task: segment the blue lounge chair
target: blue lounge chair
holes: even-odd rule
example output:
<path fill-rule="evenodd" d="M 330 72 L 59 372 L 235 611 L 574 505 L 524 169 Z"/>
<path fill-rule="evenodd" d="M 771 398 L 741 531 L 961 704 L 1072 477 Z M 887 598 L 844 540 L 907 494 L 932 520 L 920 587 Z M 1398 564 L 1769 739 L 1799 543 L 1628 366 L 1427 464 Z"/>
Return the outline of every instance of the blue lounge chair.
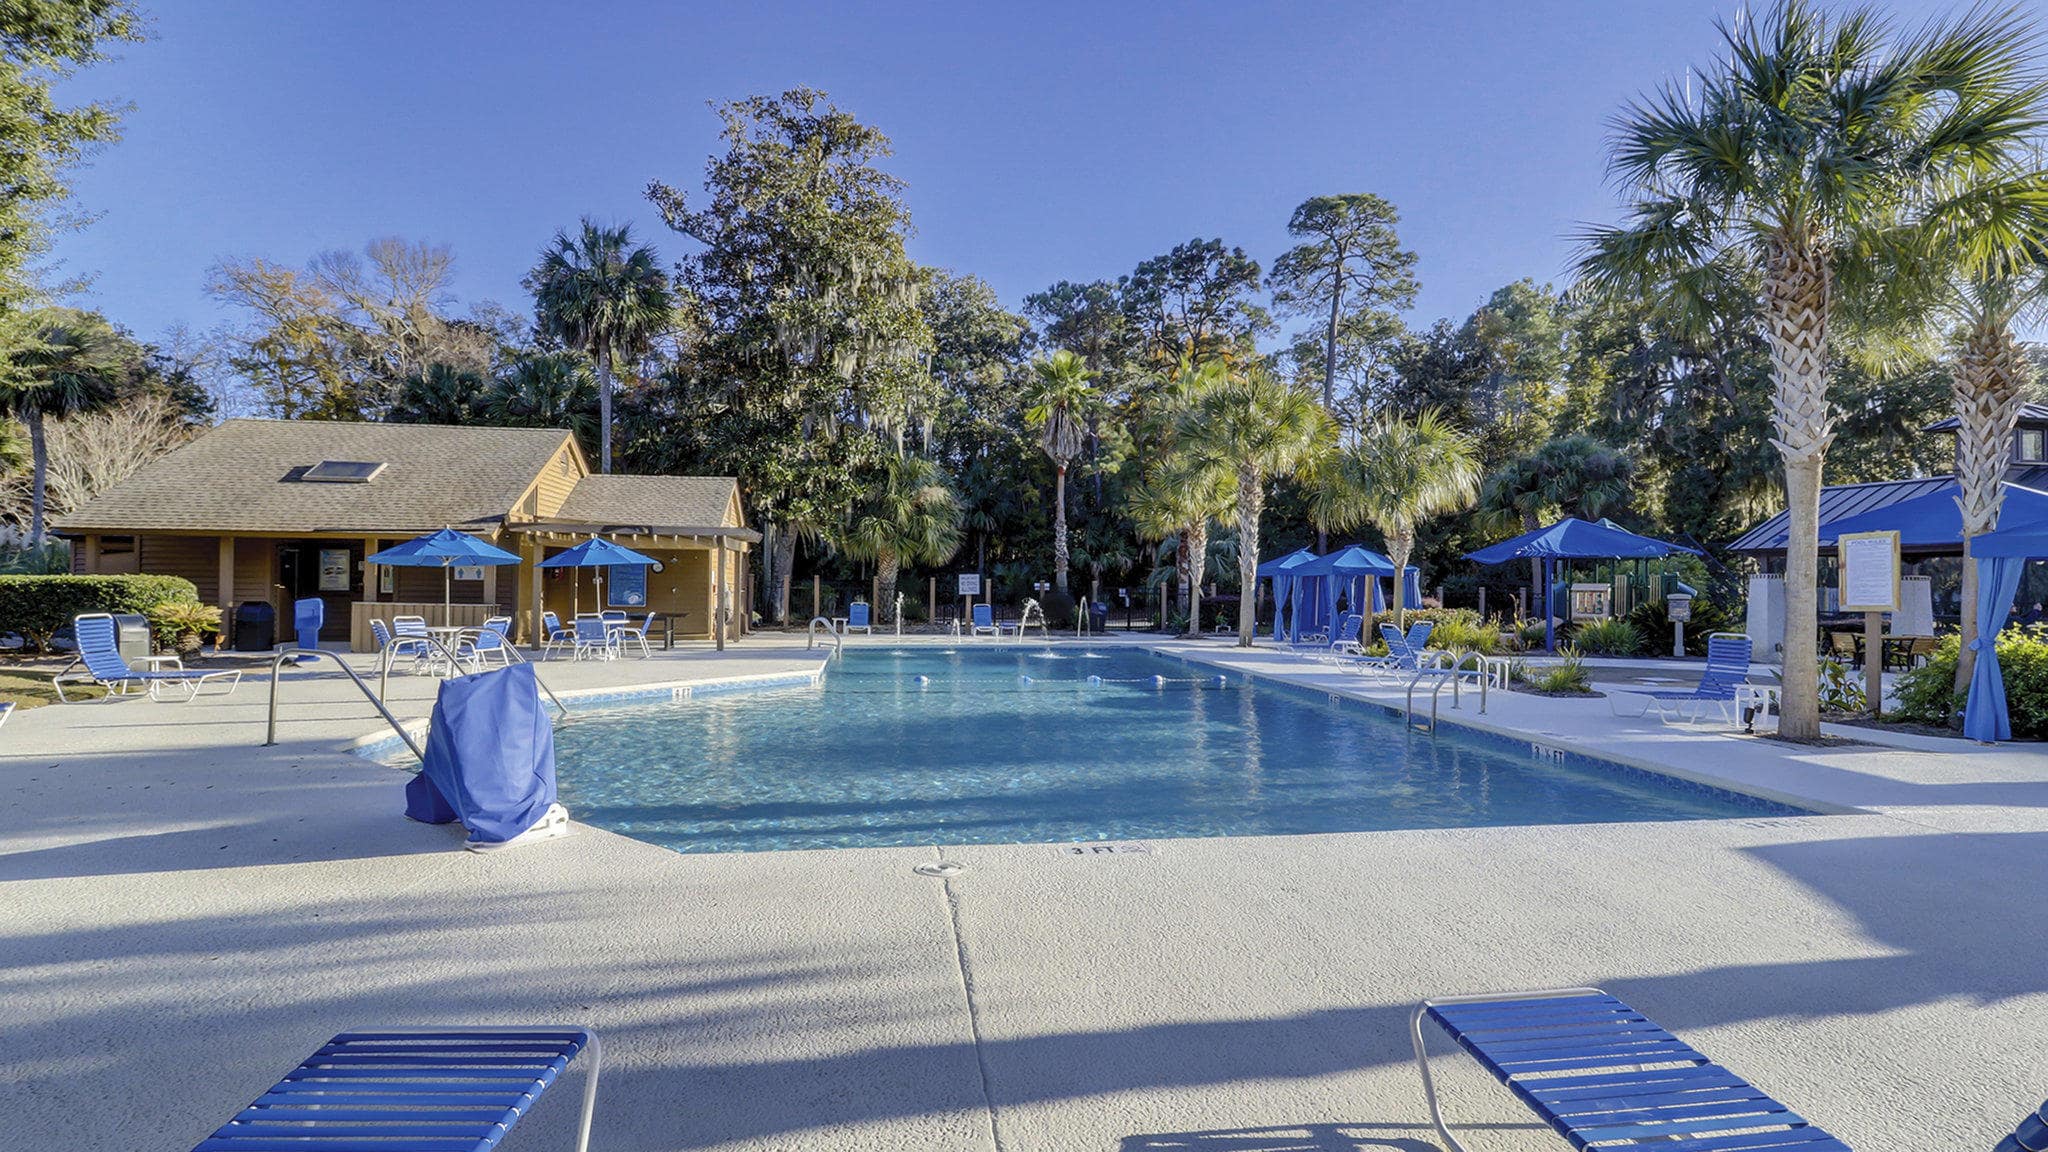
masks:
<path fill-rule="evenodd" d="M 989 604 L 983 603 L 972 606 L 972 625 L 970 631 L 971 636 L 989 635 L 1000 636 L 1001 631 L 994 620 L 992 608 Z"/>
<path fill-rule="evenodd" d="M 1405 634 L 1391 624 L 1382 624 L 1380 628 L 1382 639 L 1389 650 L 1385 657 L 1361 657 L 1350 662 L 1350 667 L 1360 672 L 1390 674 L 1418 671 L 1421 667 L 1428 640 L 1433 631 L 1435 622 L 1425 620 L 1414 623 Z"/>
<path fill-rule="evenodd" d="M 1342 617 L 1334 634 L 1324 638 L 1315 638 L 1310 642 L 1291 644 L 1290 649 L 1314 659 L 1321 659 L 1359 655 L 1362 650 L 1360 642 L 1363 625 L 1363 616 L 1359 614 L 1347 614 Z"/>
<path fill-rule="evenodd" d="M 0 702 L 0 726 L 3 726 L 7 719 L 11 717 L 17 706 L 15 702 L 9 701 L 4 702 Z"/>
<path fill-rule="evenodd" d="M 216 695 L 232 695 L 242 674 L 239 670 L 205 672 L 185 669 L 176 656 L 150 656 L 148 667 L 139 669 L 130 666 L 119 652 L 114 617 L 101 612 L 76 616 L 73 626 L 78 660 L 85 665 L 85 672 L 61 672 L 51 678 L 61 702 L 70 702 L 64 692 L 65 685 L 94 684 L 107 688 L 106 701 L 129 695 L 138 688 L 155 701 L 166 686 L 183 689 L 187 703 L 197 698 L 208 683 L 225 689 Z"/>
<path fill-rule="evenodd" d="M 599 1038 L 587 1028 L 567 1027 L 394 1029 L 347 1032 L 335 1037 L 194 1148 L 193 1152 L 272 1152 L 279 1149 L 343 1152 L 373 1148 L 384 1152 L 483 1152 L 495 1148 L 577 1056 L 588 1054 L 576 1152 L 587 1152 L 601 1063 Z"/>
<path fill-rule="evenodd" d="M 1706 668 L 1697 687 L 1689 690 L 1611 690 L 1608 697 L 1613 715 L 1641 718 L 1654 708 L 1662 721 L 1668 722 L 1674 712 L 1696 723 L 1709 704 L 1718 707 L 1724 719 L 1734 724 L 1733 712 L 1739 690 L 1747 681 L 1752 653 L 1751 642 L 1745 634 L 1717 633 L 1710 636 Z M 1621 701 L 1627 699 L 1641 702 L 1634 712 L 1623 712 Z"/>
<path fill-rule="evenodd" d="M 1432 1120 L 1449 1150 L 1467 1152 L 1446 1126 L 1429 1068 L 1422 1023 L 1432 1021 L 1575 1148 L 1606 1152 L 1851 1152 L 1848 1146 L 1616 999 L 1595 987 L 1493 995 L 1449 997 L 1424 1001 L 1410 1019 L 1413 1044 Z"/>
<path fill-rule="evenodd" d="M 2044 1103 L 2041 1108 L 2023 1119 L 2013 1133 L 2000 1141 L 1994 1148 L 1994 1152 L 2041 1152 L 2048 1149 L 2048 1103 Z"/>
<path fill-rule="evenodd" d="M 843 632 L 849 634 L 856 630 L 868 635 L 872 635 L 871 606 L 863 602 L 855 602 L 848 607 L 848 613 Z"/>

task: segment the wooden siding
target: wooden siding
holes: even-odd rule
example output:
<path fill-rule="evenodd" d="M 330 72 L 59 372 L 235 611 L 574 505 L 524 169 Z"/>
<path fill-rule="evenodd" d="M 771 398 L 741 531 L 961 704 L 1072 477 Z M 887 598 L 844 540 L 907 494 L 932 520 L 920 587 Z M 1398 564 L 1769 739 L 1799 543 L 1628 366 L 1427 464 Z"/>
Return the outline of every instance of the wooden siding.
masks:
<path fill-rule="evenodd" d="M 142 573 L 183 577 L 195 584 L 201 603 L 217 603 L 219 590 L 218 536 L 138 536 L 139 569 Z"/>
<path fill-rule="evenodd" d="M 583 472 L 574 449 L 566 442 L 539 475 L 521 511 L 536 519 L 546 519 L 555 515 L 567 500 Z"/>

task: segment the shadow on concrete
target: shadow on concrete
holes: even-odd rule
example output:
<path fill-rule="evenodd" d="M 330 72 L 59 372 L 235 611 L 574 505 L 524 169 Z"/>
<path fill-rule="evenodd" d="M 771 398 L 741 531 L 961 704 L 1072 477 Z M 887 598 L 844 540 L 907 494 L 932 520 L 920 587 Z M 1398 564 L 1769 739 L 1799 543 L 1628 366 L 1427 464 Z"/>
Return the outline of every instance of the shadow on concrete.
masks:
<path fill-rule="evenodd" d="M 1440 1152 L 1432 1138 L 1388 1134 L 1386 1130 L 1415 1131 L 1422 1126 L 1321 1122 L 1298 1125 L 1281 1125 L 1125 1136 L 1116 1152 Z M 1531 1128 L 1548 1131 L 1538 1124 Z M 1488 1126 L 1471 1126 L 1483 1130 Z"/>

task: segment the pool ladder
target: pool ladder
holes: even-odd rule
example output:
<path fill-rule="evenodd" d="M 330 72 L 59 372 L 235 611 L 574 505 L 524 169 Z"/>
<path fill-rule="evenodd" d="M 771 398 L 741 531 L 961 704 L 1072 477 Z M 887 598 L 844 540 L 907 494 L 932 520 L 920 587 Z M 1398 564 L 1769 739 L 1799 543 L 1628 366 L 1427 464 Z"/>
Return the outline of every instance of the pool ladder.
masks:
<path fill-rule="evenodd" d="M 1453 707 L 1462 709 L 1460 681 L 1467 672 L 1466 665 L 1468 661 L 1474 662 L 1470 674 L 1474 675 L 1479 687 L 1480 699 L 1479 714 L 1486 713 L 1488 682 L 1485 657 L 1476 651 L 1457 654 L 1433 649 L 1424 653 L 1406 692 L 1406 721 L 1410 729 L 1434 733 L 1437 727 L 1441 692 L 1447 683 L 1453 694 Z M 1426 677 L 1434 681 L 1430 697 L 1430 711 L 1427 723 L 1418 723 L 1416 718 L 1415 689 Z"/>
<path fill-rule="evenodd" d="M 843 636 L 834 628 L 831 620 L 822 616 L 812 618 L 807 627 L 807 640 L 806 649 L 811 650 L 816 644 L 818 628 L 822 626 L 827 636 L 831 638 L 834 647 L 833 658 L 843 656 Z M 898 618 L 900 622 L 900 608 Z"/>

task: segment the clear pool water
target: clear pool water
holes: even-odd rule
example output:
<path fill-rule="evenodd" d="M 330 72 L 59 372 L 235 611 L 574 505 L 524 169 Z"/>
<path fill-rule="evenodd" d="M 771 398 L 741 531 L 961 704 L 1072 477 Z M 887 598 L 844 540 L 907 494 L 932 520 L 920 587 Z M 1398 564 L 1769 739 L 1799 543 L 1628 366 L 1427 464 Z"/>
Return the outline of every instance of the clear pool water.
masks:
<path fill-rule="evenodd" d="M 1538 755 L 1527 744 L 1447 727 L 1434 736 L 1408 732 L 1401 719 L 1379 707 L 1235 675 L 1219 682 L 1215 670 L 1138 651 L 1060 647 L 855 650 L 830 667 L 821 686 L 733 694 L 575 717 L 556 736 L 561 799 L 580 820 L 684 852 L 939 844 L 1068 842 L 1532 824 L 1701 819 L 1798 811 L 1578 756 Z"/>

